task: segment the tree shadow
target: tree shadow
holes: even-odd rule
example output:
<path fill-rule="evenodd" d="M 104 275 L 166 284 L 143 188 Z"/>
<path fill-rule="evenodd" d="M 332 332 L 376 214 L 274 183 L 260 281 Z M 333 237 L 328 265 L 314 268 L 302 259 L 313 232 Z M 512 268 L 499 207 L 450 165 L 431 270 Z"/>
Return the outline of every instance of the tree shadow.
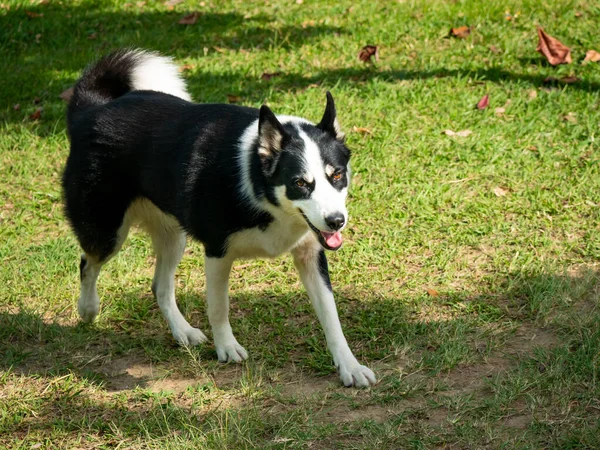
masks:
<path fill-rule="evenodd" d="M 138 314 L 120 312 L 118 322 L 109 323 L 110 329 L 80 324 L 60 324 L 39 314 L 14 310 L 0 313 L 0 369 L 33 380 L 49 378 L 48 387 L 58 377 L 74 375 L 82 382 L 111 391 L 128 390 L 128 404 L 119 403 L 118 397 L 97 396 L 87 389 L 75 386 L 68 393 L 58 389 L 44 389 L 41 395 L 41 406 L 34 415 L 18 410 L 13 417 L 21 417 L 4 429 L 14 438 L 25 438 L 30 433 L 50 434 L 55 432 L 79 434 L 83 428 L 94 435 L 118 435 L 125 439 L 136 439 L 142 430 L 149 438 L 160 439 L 171 436 L 174 430 L 222 430 L 224 415 L 235 420 L 231 439 L 238 439 L 235 428 L 244 421 L 278 431 L 280 416 L 267 414 L 255 405 L 227 406 L 221 409 L 213 403 L 210 384 L 200 378 L 188 397 L 185 390 L 176 396 L 159 392 L 151 394 L 135 389 L 148 387 L 150 378 L 129 375 L 127 370 L 136 364 L 149 364 L 170 358 L 181 358 L 181 351 L 176 348 L 163 320 L 162 331 L 148 330 Z M 336 292 L 339 313 L 347 338 L 358 359 L 375 367 L 376 371 L 395 364 L 394 352 L 421 356 L 424 372 L 435 378 L 436 373 L 447 372 L 475 355 L 483 360 L 494 352 L 494 346 L 485 347 L 473 336 L 479 327 L 486 328 L 489 324 L 510 321 L 534 323 L 540 315 L 546 318 L 561 311 L 586 316 L 586 326 L 600 327 L 597 298 L 600 279 L 599 273 L 590 272 L 582 274 L 520 274 L 501 283 L 498 290 L 487 295 L 454 293 L 437 297 L 421 296 L 406 298 L 360 298 Z M 318 322 L 304 293 L 294 292 L 283 294 L 267 290 L 257 293 L 234 293 L 232 297 L 232 321 L 238 338 L 254 356 L 252 363 L 287 371 L 292 366 L 304 367 L 304 371 L 331 381 L 337 380 Z M 190 322 L 206 329 L 207 321 L 197 317 L 204 314 L 203 295 L 185 294 L 178 299 L 185 309 L 198 309 Z M 123 383 L 120 387 L 111 384 L 97 362 L 116 355 L 123 360 L 122 371 L 113 375 Z M 396 389 L 405 390 L 403 378 L 372 389 L 382 391 L 380 396 L 395 395 Z M 214 350 L 210 344 L 194 351 L 200 360 L 214 358 Z M 230 371 L 230 365 L 216 365 L 214 371 L 214 381 L 219 387 L 222 375 Z M 576 336 L 567 332 L 558 345 L 573 346 Z M 125 292 L 128 301 L 146 295 L 137 290 Z M 140 332 L 120 328 L 118 323 L 130 321 Z M 160 313 L 156 307 L 146 315 L 152 323 Z M 194 402 L 204 398 L 201 409 L 194 410 Z M 187 439 L 186 431 L 179 431 L 177 436 Z M 555 333 L 565 332 L 564 324 Z M 422 311 L 435 311 L 428 317 Z M 455 360 L 445 355 L 459 355 Z"/>
<path fill-rule="evenodd" d="M 64 121 L 57 131 L 55 122 L 64 117 L 65 105 L 57 96 L 74 83 L 82 69 L 92 61 L 118 47 L 140 47 L 152 49 L 179 58 L 193 57 L 201 59 L 215 52 L 235 50 L 242 58 L 245 51 L 270 51 L 276 49 L 289 50 L 323 38 L 332 33 L 347 33 L 343 28 L 324 25 L 289 25 L 276 22 L 273 17 L 262 14 L 247 17 L 235 12 L 203 12 L 194 25 L 185 26 L 178 24 L 182 12 L 148 10 L 132 7 L 126 11 L 106 12 L 93 5 L 85 4 L 66 8 L 52 2 L 47 5 L 10 10 L 0 17 L 0 27 L 4 32 L 0 37 L 0 47 L 9 57 L 7 63 L 0 66 L 0 76 L 11 88 L 5 101 L 7 105 L 32 102 L 35 97 L 44 108 L 44 120 L 35 132 L 44 136 L 64 130 Z M 465 77 L 496 83 L 516 83 L 534 87 L 548 87 L 545 75 L 505 70 L 500 67 L 457 69 L 441 67 L 429 70 L 381 69 L 356 63 L 356 67 L 343 67 L 318 71 L 310 75 L 300 72 L 285 72 L 278 69 L 279 75 L 263 81 L 259 75 L 250 75 L 246 69 L 217 72 L 211 69 L 204 69 L 201 64 L 186 76 L 192 96 L 199 102 L 226 102 L 228 93 L 241 96 L 245 103 L 260 103 L 273 91 L 298 91 L 321 85 L 324 89 L 339 84 L 356 85 L 374 78 L 388 82 Z M 600 83 L 581 79 L 567 88 L 590 92 L 599 90 Z M 20 122 L 27 119 L 28 111 L 15 112 L 8 108 L 7 122 Z M 523 60 L 523 64 L 545 64 L 540 58 Z M 44 16 L 32 17 L 27 15 L 27 11 Z"/>

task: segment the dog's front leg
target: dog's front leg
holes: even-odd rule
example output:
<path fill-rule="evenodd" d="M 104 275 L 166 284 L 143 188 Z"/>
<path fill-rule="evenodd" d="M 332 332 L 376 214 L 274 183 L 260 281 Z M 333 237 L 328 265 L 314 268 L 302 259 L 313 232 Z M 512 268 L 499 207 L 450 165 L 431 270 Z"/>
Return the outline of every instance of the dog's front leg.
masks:
<path fill-rule="evenodd" d="M 228 280 L 233 260 L 226 258 L 219 258 L 205 257 L 206 290 L 209 322 L 212 328 L 214 342 L 219 361 L 224 362 L 232 361 L 237 362 L 247 359 L 248 355 L 246 351 L 237 341 L 232 332 L 229 320 L 229 311 Z"/>
<path fill-rule="evenodd" d="M 348 386 L 366 387 L 377 382 L 374 373 L 368 368 L 359 363 L 350 349 L 344 336 L 337 312 L 330 281 L 326 257 L 323 249 L 311 232 L 304 241 L 292 251 L 295 265 L 299 273 L 323 329 L 325 333 L 327 344 L 344 385 Z"/>

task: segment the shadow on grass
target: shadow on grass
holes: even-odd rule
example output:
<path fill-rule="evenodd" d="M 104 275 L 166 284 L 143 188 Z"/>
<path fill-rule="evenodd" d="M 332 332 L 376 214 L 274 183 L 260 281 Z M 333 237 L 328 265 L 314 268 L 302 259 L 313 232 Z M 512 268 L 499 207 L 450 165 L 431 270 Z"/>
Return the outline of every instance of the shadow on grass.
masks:
<path fill-rule="evenodd" d="M 203 12 L 193 26 L 178 25 L 182 12 L 153 10 L 132 7 L 126 11 L 108 12 L 91 3 L 68 8 L 52 3 L 43 6 L 12 9 L 0 16 L 0 27 L 4 32 L 0 37 L 0 47 L 6 55 L 5 63 L 0 66 L 0 77 L 10 89 L 3 93 L 5 105 L 32 103 L 36 96 L 44 108 L 44 120 L 56 120 L 64 116 L 65 105 L 57 97 L 63 90 L 72 85 L 83 68 L 98 57 L 118 47 L 140 47 L 152 49 L 180 58 L 201 57 L 218 51 L 237 50 L 241 61 L 245 58 L 241 51 L 268 51 L 287 50 L 320 40 L 333 33 L 348 33 L 343 28 L 324 25 L 283 24 L 264 14 L 247 17 L 235 12 Z M 296 91 L 322 84 L 324 90 L 339 83 L 356 84 L 375 78 L 385 81 L 436 79 L 466 77 L 498 83 L 517 83 L 538 87 L 545 86 L 545 75 L 513 72 L 498 67 L 482 68 L 449 69 L 441 67 L 430 70 L 405 70 L 401 68 L 385 70 L 365 66 L 357 62 L 355 67 L 344 67 L 318 71 L 310 75 L 300 72 L 283 72 L 267 81 L 261 80 L 260 75 L 248 75 L 248 68 L 217 72 L 201 68 L 202 64 L 187 76 L 190 89 L 195 99 L 201 102 L 225 102 L 227 93 L 240 95 L 247 104 L 263 102 L 273 90 Z M 24 107 L 19 111 L 7 110 L 6 118 L 7 122 L 20 122 L 26 119 L 30 111 Z M 585 91 L 598 91 L 600 83 L 581 80 L 567 87 Z M 275 67 L 253 68 L 259 74 Z M 54 122 L 45 134 L 57 131 Z M 29 17 L 26 11 L 44 15 L 39 17 Z"/>
<path fill-rule="evenodd" d="M 36 415 L 16 407 L 10 423 L 5 423 L 3 431 L 15 438 L 56 433 L 78 435 L 85 429 L 87 435 L 136 440 L 141 434 L 150 439 L 176 439 L 206 442 L 225 438 L 233 445 L 246 438 L 239 432 L 249 425 L 257 441 L 274 438 L 284 432 L 291 410 L 284 414 L 268 413 L 255 404 L 238 406 L 215 406 L 210 383 L 200 380 L 196 387 L 177 396 L 134 390 L 147 386 L 148 379 L 133 377 L 122 385 L 129 391 L 127 403 L 118 402 L 118 397 L 96 396 L 85 387 L 108 381 L 96 362 L 106 359 L 123 357 L 123 361 L 159 363 L 173 358 L 181 361 L 182 352 L 175 347 L 157 308 L 150 308 L 147 314 L 148 324 L 160 323 L 161 331 L 149 327 L 133 312 L 129 315 L 119 312 L 119 322 L 109 323 L 110 330 L 84 325 L 61 325 L 25 310 L 0 313 L 0 369 L 36 380 L 52 377 L 47 383 L 50 387 L 58 377 L 76 375 L 80 386 L 44 389 Z M 491 325 L 507 321 L 537 323 L 551 321 L 562 314 L 569 315 L 552 326 L 561 339 L 556 350 L 544 349 L 549 385 L 573 382 L 573 399 L 580 389 L 594 382 L 596 354 L 600 322 L 593 318 L 598 316 L 599 274 L 590 272 L 578 275 L 519 275 L 500 284 L 498 292 L 483 296 L 459 294 L 409 298 L 355 298 L 338 294 L 338 307 L 347 338 L 360 361 L 374 365 L 376 370 L 395 366 L 397 359 L 406 354 L 420 360 L 418 369 L 431 378 L 460 364 L 465 367 L 484 358 L 480 345 Z M 285 371 L 292 365 L 305 368 L 314 375 L 326 374 L 331 381 L 336 380 L 320 327 L 305 296 L 297 293 L 281 294 L 266 291 L 259 294 L 234 294 L 232 301 L 233 326 L 238 338 L 261 365 Z M 193 323 L 207 329 L 202 296 L 186 294 L 179 301 L 191 313 Z M 373 388 L 375 395 L 396 397 L 406 390 L 402 379 Z M 539 355 L 522 355 L 522 371 L 527 377 L 530 369 L 539 377 Z M 514 395 L 511 376 L 496 388 L 514 401 L 529 391 Z M 207 345 L 195 352 L 200 360 L 214 358 L 213 346 Z M 125 293 L 127 301 L 144 296 L 138 289 Z M 220 371 L 226 371 L 228 366 L 213 364 L 217 387 Z M 293 416 L 305 427 L 311 428 L 309 417 Z M 490 341 L 489 350 L 502 349 L 503 339 L 499 343 Z M 120 323 L 129 323 L 129 331 L 121 331 Z M 445 313 L 422 314 L 432 308 Z"/>
<path fill-rule="evenodd" d="M 424 368 L 433 373 L 449 370 L 481 352 L 481 340 L 488 339 L 486 333 L 478 334 L 478 329 L 505 320 L 546 322 L 561 311 L 597 311 L 589 292 L 597 292 L 599 274 L 592 273 L 577 276 L 557 275 L 518 276 L 499 285 L 503 292 L 478 295 L 467 293 L 454 293 L 432 297 L 425 295 L 408 298 L 354 298 L 337 292 L 336 299 L 341 322 L 350 345 L 358 359 L 373 364 L 388 359 L 401 350 L 422 355 Z M 47 317 L 27 311 L 0 312 L 0 367 L 26 374 L 57 375 L 73 372 L 93 382 L 102 382 L 112 377 L 111 373 L 101 369 L 107 360 L 123 360 L 118 364 L 110 364 L 116 375 L 123 376 L 131 366 L 141 364 L 159 364 L 172 358 L 179 359 L 189 357 L 174 342 L 155 301 L 146 293 L 137 289 L 125 292 L 118 301 L 106 299 L 110 304 L 112 318 L 101 326 L 80 323 L 62 325 Z M 291 364 L 307 368 L 316 375 L 331 375 L 335 372 L 322 330 L 303 291 L 290 291 L 287 295 L 266 290 L 260 294 L 232 293 L 231 319 L 235 334 L 256 361 L 268 368 L 283 368 Z M 178 302 L 191 324 L 209 333 L 203 294 L 178 294 Z M 203 361 L 212 362 L 217 358 L 211 340 L 193 351 Z M 146 386 L 147 378 L 134 376 L 108 388 L 115 390 Z"/>

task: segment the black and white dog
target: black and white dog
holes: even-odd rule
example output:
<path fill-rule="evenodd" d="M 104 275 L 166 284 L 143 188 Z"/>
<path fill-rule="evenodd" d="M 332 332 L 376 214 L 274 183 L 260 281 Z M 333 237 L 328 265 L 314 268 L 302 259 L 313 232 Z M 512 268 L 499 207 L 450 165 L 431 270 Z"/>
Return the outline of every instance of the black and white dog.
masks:
<path fill-rule="evenodd" d="M 84 251 L 80 265 L 81 287 L 78 309 L 83 321 L 92 321 L 100 310 L 96 284 L 101 267 L 119 251 L 132 225 L 139 224 L 150 233 L 157 258 L 152 290 L 177 342 L 192 346 L 206 341 L 206 336 L 187 322 L 176 305 L 173 278 L 189 235 L 204 244 L 208 315 L 219 360 L 240 362 L 249 356 L 233 335 L 229 320 L 228 280 L 233 261 L 239 258 L 274 257 L 289 250 L 326 335 L 327 344 L 345 386 L 367 387 L 376 381 L 373 371 L 357 362 L 344 337 L 335 306 L 324 249 L 337 250 L 342 244 L 341 231 L 349 220 L 345 203 L 350 178 L 349 153 L 338 125 L 333 98 L 328 92 L 324 116 L 317 126 L 299 117 L 277 116 L 265 105 L 258 110 L 229 104 L 193 104 L 175 65 L 169 58 L 141 50 L 116 51 L 88 68 L 77 82 L 67 113 L 71 148 L 63 177 L 66 213 Z"/>

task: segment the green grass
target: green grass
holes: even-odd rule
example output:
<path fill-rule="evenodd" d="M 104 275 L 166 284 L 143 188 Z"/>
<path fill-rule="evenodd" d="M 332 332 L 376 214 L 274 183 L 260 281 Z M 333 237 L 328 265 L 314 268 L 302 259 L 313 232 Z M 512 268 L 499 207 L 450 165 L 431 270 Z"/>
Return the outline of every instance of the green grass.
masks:
<path fill-rule="evenodd" d="M 600 8 L 584 1 L 393 1 L 281 2 L 185 1 L 170 10 L 162 2 L 50 1 L 8 0 L 0 9 L 0 448 L 393 448 L 600 448 L 600 278 L 600 162 L 597 131 L 600 120 L 600 65 L 580 63 L 587 49 L 600 50 L 597 34 Z M 324 338 L 289 258 L 238 263 L 231 280 L 232 326 L 252 358 L 240 366 L 218 364 L 212 344 L 189 350 L 176 347 L 150 292 L 153 258 L 149 239 L 136 232 L 99 278 L 102 312 L 93 326 L 79 323 L 76 310 L 79 249 L 61 210 L 60 174 L 68 152 L 64 102 L 58 98 L 90 61 L 120 46 L 138 46 L 162 51 L 190 68 L 184 74 L 194 99 L 201 102 L 226 102 L 228 94 L 240 96 L 242 104 L 257 107 L 266 102 L 278 113 L 299 115 L 318 121 L 324 108 L 326 90 L 332 90 L 353 156 L 354 183 L 349 203 L 351 218 L 344 248 L 328 256 L 342 325 L 357 357 L 376 371 L 381 382 L 366 392 L 341 388 L 324 345 Z M 202 247 L 191 242 L 177 274 L 177 300 L 190 322 L 206 331 Z M 573 64 L 552 68 L 535 52 L 537 24 L 573 49 Z M 380 45 L 380 61 L 371 66 L 357 60 L 358 50 L 367 43 Z M 472 34 L 464 40 L 446 38 L 450 27 L 472 25 Z M 544 78 L 576 75 L 581 81 L 570 85 L 546 85 Z M 202 13 L 195 26 L 177 25 L 179 18 L 195 9 Z M 484 94 L 490 95 L 490 107 L 480 112 L 473 107 Z M 446 137 L 445 129 L 473 131 L 468 137 Z M 28 117 L 41 106 L 44 112 L 37 122 Z M 263 81 L 263 72 L 281 74 Z"/>

